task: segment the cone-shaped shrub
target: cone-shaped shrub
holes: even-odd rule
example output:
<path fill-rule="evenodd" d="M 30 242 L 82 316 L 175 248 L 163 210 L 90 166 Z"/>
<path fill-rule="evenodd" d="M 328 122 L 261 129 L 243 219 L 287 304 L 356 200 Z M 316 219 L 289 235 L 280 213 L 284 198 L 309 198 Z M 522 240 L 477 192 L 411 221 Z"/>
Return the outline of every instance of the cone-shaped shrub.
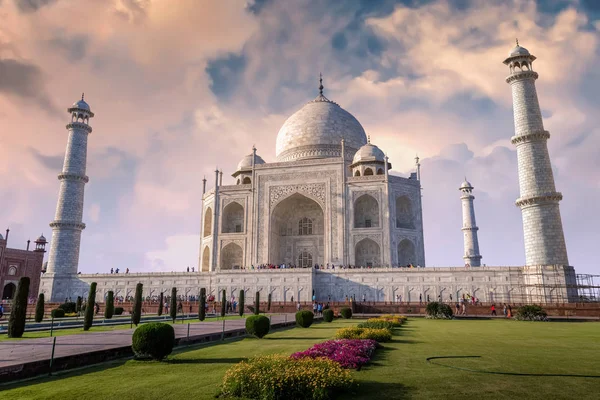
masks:
<path fill-rule="evenodd" d="M 87 303 L 86 304 L 84 318 L 84 323 L 83 327 L 84 331 L 88 331 L 93 323 L 93 318 L 95 301 L 97 282 L 91 282 L 90 286 Z"/>
<path fill-rule="evenodd" d="M 65 313 L 63 309 L 57 308 L 52 310 L 51 311 L 51 317 L 55 319 L 59 318 L 63 318 L 65 315 Z"/>
<path fill-rule="evenodd" d="M 78 296 L 76 302 L 76 312 L 79 313 L 82 311 L 82 297 L 80 296 Z"/>
<path fill-rule="evenodd" d="M 242 289 L 241 288 L 239 295 L 239 306 L 238 304 L 239 310 L 239 314 L 241 318 L 244 314 L 245 302 L 245 291 Z"/>
<path fill-rule="evenodd" d="M 267 311 L 270 312 L 272 296 L 270 292 L 268 295 L 267 307 Z"/>
<path fill-rule="evenodd" d="M 226 295 L 226 291 L 224 290 L 222 291 L 221 308 L 221 317 L 224 317 L 226 314 L 226 308 L 227 304 Z"/>
<path fill-rule="evenodd" d="M 334 314 L 333 310 L 329 309 L 325 309 L 327 310 L 323 310 L 323 320 L 326 322 L 332 322 L 334 318 Z"/>
<path fill-rule="evenodd" d="M 173 327 L 169 324 L 156 322 L 150 322 L 137 327 L 132 337 L 132 349 L 137 358 L 146 359 L 162 360 L 171 353 L 175 342 L 175 335 Z"/>
<path fill-rule="evenodd" d="M 44 314 L 45 308 L 44 310 L 45 301 L 44 294 L 40 293 L 38 297 L 38 300 L 36 304 L 35 315 L 35 322 L 39 323 L 43 320 Z"/>
<path fill-rule="evenodd" d="M 261 338 L 265 336 L 270 330 L 270 322 L 269 318 L 263 315 L 254 315 L 247 318 L 245 324 L 247 333 L 256 337 Z"/>
<path fill-rule="evenodd" d="M 132 323 L 136 325 L 136 326 L 140 323 L 141 317 L 142 302 L 143 284 L 139 282 L 136 286 L 132 318 Z"/>
<path fill-rule="evenodd" d="M 158 316 L 161 316 L 163 312 L 163 308 L 164 296 L 163 292 L 161 292 L 159 298 L 158 312 Z"/>
<path fill-rule="evenodd" d="M 258 290 L 255 295 L 255 299 L 254 312 L 255 315 L 259 315 L 260 311 L 259 307 L 260 305 L 260 293 Z"/>
<path fill-rule="evenodd" d="M 198 312 L 199 318 L 200 321 L 204 321 L 206 316 L 206 290 L 205 288 L 201 288 L 200 293 L 200 297 L 199 308 Z"/>
<path fill-rule="evenodd" d="M 24 332 L 27 308 L 27 301 L 29 293 L 30 279 L 27 277 L 22 277 L 19 281 L 15 295 L 13 299 L 8 326 L 8 337 L 15 338 L 21 338 Z"/>
<path fill-rule="evenodd" d="M 311 326 L 313 322 L 314 318 L 313 312 L 306 310 L 303 311 L 298 311 L 295 315 L 296 322 L 298 326 L 305 328 L 307 328 Z"/>
<path fill-rule="evenodd" d="M 341 316 L 345 319 L 350 319 L 352 316 L 352 309 L 347 307 L 343 308 L 340 311 Z"/>
<path fill-rule="evenodd" d="M 170 308 L 170 315 L 174 323 L 176 319 L 177 315 L 177 290 L 174 286 L 171 291 Z"/>
<path fill-rule="evenodd" d="M 104 316 L 106 319 L 110 319 L 113 317 L 114 313 L 114 293 L 113 291 L 109 291 L 107 295 L 106 303 L 105 305 Z"/>

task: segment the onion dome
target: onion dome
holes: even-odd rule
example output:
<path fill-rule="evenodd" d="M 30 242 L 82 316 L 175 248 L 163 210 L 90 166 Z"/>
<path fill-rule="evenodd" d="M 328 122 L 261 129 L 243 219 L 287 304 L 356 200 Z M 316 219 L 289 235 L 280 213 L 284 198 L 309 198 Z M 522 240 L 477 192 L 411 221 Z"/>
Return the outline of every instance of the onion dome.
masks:
<path fill-rule="evenodd" d="M 473 187 L 470 182 L 466 180 L 466 177 L 465 179 L 461 185 L 459 189 L 461 190 L 466 189 L 473 189 Z"/>
<path fill-rule="evenodd" d="M 370 142 L 360 148 L 355 154 L 352 163 L 355 164 L 361 162 L 385 162 L 385 154 L 377 146 L 372 144 Z"/>
<path fill-rule="evenodd" d="M 41 236 L 37 238 L 35 242 L 38 243 L 47 243 L 47 241 L 43 234 Z"/>
<path fill-rule="evenodd" d="M 517 44 L 509 53 L 509 57 L 520 56 L 528 56 L 530 55 L 529 51 L 525 48 Z"/>
<path fill-rule="evenodd" d="M 252 168 L 252 160 L 253 154 L 248 154 L 250 155 L 247 155 L 238 163 L 237 170 L 238 171 L 245 169 L 249 169 Z M 260 164 L 265 164 L 265 162 L 260 156 L 256 155 L 254 159 L 254 163 L 255 165 Z"/>

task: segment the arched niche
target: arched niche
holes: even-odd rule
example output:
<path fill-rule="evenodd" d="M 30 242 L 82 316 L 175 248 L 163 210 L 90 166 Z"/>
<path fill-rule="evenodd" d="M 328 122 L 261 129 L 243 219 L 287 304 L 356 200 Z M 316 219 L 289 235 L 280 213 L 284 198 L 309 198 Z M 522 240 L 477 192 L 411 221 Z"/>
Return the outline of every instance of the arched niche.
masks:
<path fill-rule="evenodd" d="M 203 237 L 206 237 L 211 235 L 212 221 L 212 210 L 209 206 L 206 210 L 204 218 Z"/>
<path fill-rule="evenodd" d="M 415 245 L 411 240 L 407 239 L 403 239 L 403 240 L 399 242 L 397 247 L 398 257 L 398 265 L 401 266 L 415 265 L 416 261 L 416 256 Z"/>
<path fill-rule="evenodd" d="M 413 212 L 412 203 L 408 196 L 401 196 L 396 199 L 396 227 L 398 228 L 411 229 L 415 228 Z"/>
<path fill-rule="evenodd" d="M 372 195 L 365 194 L 356 199 L 354 206 L 354 228 L 364 228 L 379 227 L 379 207 L 378 202 Z"/>
<path fill-rule="evenodd" d="M 235 243 L 228 243 L 221 251 L 221 265 L 220 269 L 225 270 L 240 269 L 243 263 L 243 252 L 242 247 Z"/>
<path fill-rule="evenodd" d="M 223 209 L 222 224 L 222 233 L 236 233 L 243 232 L 244 226 L 244 210 L 243 206 L 236 202 L 232 202 Z"/>
<path fill-rule="evenodd" d="M 375 267 L 381 265 L 381 256 L 380 247 L 378 243 L 371 239 L 365 238 L 357 243 L 355 249 L 355 265 L 365 267 Z"/>
<path fill-rule="evenodd" d="M 202 260 L 201 271 L 204 272 L 209 272 L 210 270 L 210 251 L 209 246 L 205 246 L 203 250 L 202 256 Z"/>

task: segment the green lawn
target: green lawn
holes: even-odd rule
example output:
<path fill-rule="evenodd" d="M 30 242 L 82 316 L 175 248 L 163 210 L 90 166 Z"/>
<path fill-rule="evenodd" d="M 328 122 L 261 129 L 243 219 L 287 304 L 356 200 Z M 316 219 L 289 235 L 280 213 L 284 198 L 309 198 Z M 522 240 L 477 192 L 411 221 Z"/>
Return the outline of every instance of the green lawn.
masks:
<path fill-rule="evenodd" d="M 597 399 L 600 392 L 600 379 L 564 377 L 528 377 L 493 375 L 461 371 L 426 363 L 426 357 L 450 355 L 481 355 L 481 360 L 439 360 L 445 364 L 484 370 L 532 373 L 600 374 L 600 323 L 533 323 L 499 320 L 471 321 L 436 321 L 412 318 L 383 349 L 379 349 L 372 364 L 353 374 L 358 384 L 354 393 L 340 396 L 345 399 L 470 399 Z M 280 353 L 288 354 L 305 349 L 314 343 L 332 337 L 337 328 L 351 325 L 357 322 L 337 321 L 331 324 L 319 323 L 307 329 L 298 328 L 278 331 L 261 340 L 249 338 L 232 342 L 179 350 L 169 362 L 158 363 L 154 362 L 121 361 L 3 388 L 2 398 L 37 399 L 188 399 L 213 399 L 226 369 L 243 358 L 259 354 Z"/>

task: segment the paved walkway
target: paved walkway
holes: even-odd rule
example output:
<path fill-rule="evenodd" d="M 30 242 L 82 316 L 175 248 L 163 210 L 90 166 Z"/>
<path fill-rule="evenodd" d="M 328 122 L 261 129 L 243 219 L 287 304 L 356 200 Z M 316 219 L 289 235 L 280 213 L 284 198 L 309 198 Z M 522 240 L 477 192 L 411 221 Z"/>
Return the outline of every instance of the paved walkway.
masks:
<path fill-rule="evenodd" d="M 93 327 L 90 333 L 60 336 L 56 337 L 55 358 L 84 354 L 102 350 L 117 348 L 132 345 L 132 334 L 135 329 L 129 329 L 101 332 L 93 332 Z M 0 341 L 0 368 L 22 365 L 22 364 L 37 361 L 50 360 L 54 337 L 44 338 Z M 223 320 L 219 321 L 189 323 L 189 337 L 221 333 L 223 329 Z M 225 320 L 225 332 L 245 329 L 245 319 Z M 188 323 L 179 324 L 174 325 L 176 338 L 186 338 L 188 334 Z M 294 320 L 294 314 L 271 315 L 271 324 Z"/>

